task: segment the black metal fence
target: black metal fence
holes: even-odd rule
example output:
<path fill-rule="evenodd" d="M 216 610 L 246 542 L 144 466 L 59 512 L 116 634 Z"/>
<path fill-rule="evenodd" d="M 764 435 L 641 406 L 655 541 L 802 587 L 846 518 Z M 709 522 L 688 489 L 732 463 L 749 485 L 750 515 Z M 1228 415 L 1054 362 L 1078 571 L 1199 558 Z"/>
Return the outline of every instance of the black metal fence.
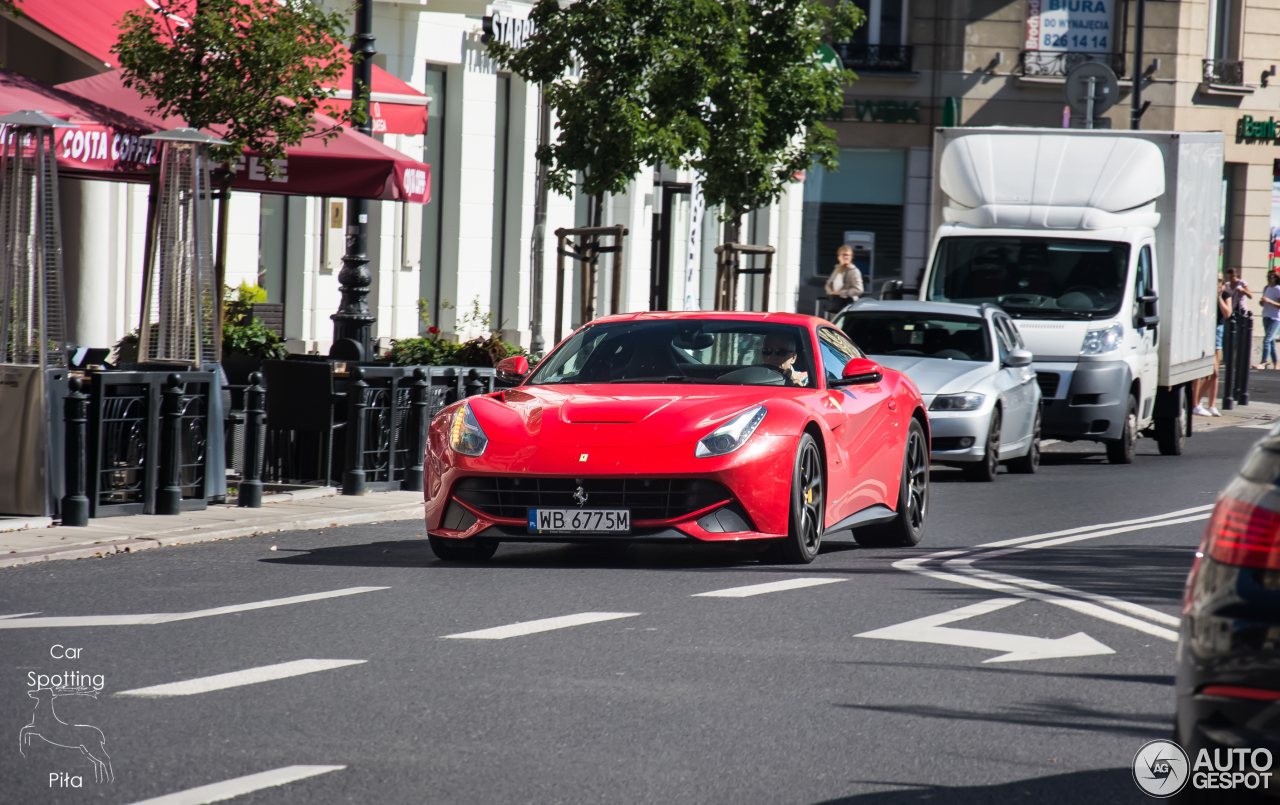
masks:
<path fill-rule="evenodd" d="M 910 73 L 913 68 L 913 50 L 911 45 L 886 45 L 856 44 L 848 42 L 834 44 L 833 48 L 840 58 L 845 68 L 858 72 Z"/>
<path fill-rule="evenodd" d="M 87 437 L 87 493 L 91 518 L 143 513 L 156 514 L 157 489 L 161 481 L 161 456 L 162 396 L 170 375 L 176 377 L 180 394 L 177 407 L 178 477 L 181 490 L 180 510 L 197 510 L 206 508 L 212 469 L 208 447 L 210 430 L 210 393 L 215 386 L 212 372 L 135 371 L 93 373 L 88 380 L 89 403 Z"/>
<path fill-rule="evenodd" d="M 1075 51 L 1022 51 L 1020 58 L 1022 75 L 1029 77 L 1055 77 L 1066 76 L 1073 69 L 1081 64 L 1089 62 L 1099 62 L 1107 65 L 1119 76 L 1124 76 L 1126 71 L 1125 54 L 1115 53 L 1083 52 Z"/>

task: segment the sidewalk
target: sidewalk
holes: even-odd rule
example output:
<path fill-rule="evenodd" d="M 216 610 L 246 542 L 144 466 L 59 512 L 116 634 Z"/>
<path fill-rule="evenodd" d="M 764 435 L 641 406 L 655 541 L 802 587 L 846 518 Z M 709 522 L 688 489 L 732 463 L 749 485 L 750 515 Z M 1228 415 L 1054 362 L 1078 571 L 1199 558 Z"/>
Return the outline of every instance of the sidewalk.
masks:
<path fill-rule="evenodd" d="M 0 567 L 59 559 L 91 558 L 158 547 L 233 538 L 274 532 L 321 528 L 395 520 L 422 519 L 424 498 L 420 492 L 369 493 L 363 496 L 342 496 L 333 488 L 319 488 L 266 496 L 260 509 L 240 508 L 234 505 L 211 505 L 207 510 L 172 516 L 136 515 L 90 519 L 88 527 L 63 527 L 49 525 L 48 517 L 35 520 L 0 519 Z"/>
<path fill-rule="evenodd" d="M 1204 432 L 1232 426 L 1259 427 L 1280 418 L 1280 404 L 1252 400 L 1248 405 L 1237 405 L 1229 410 L 1221 410 L 1222 417 L 1208 417 L 1193 415 L 1193 428 L 1195 432 Z M 1217 404 L 1221 406 L 1220 399 Z"/>

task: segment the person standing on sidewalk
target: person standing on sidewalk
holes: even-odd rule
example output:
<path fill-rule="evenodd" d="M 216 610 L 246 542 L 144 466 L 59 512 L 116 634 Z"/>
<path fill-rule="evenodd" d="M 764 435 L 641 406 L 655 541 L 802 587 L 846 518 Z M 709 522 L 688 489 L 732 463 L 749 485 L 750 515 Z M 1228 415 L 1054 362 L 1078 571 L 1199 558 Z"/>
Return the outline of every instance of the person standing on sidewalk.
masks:
<path fill-rule="evenodd" d="M 1264 369 L 1269 362 L 1272 369 L 1280 368 L 1280 363 L 1277 359 L 1275 340 L 1277 330 L 1280 326 L 1280 276 L 1272 270 L 1267 272 L 1267 286 L 1263 291 L 1260 301 L 1262 307 L 1263 325 L 1264 334 L 1263 338 L 1261 359 L 1258 365 L 1253 366 L 1254 369 Z"/>
<path fill-rule="evenodd" d="M 1217 305 L 1216 346 L 1212 374 L 1201 379 L 1195 393 L 1197 402 L 1193 411 L 1194 415 L 1220 417 L 1221 413 L 1215 406 L 1218 390 L 1218 382 L 1226 319 L 1231 315 L 1231 292 L 1226 279 L 1220 279 L 1218 284 Z M 1226 273 L 1234 273 L 1229 268 Z M 1207 408 L 1205 403 L 1207 397 Z"/>
<path fill-rule="evenodd" d="M 825 285 L 827 297 L 827 318 L 831 319 L 845 306 L 857 301 L 864 292 L 863 278 L 859 269 L 852 264 L 853 250 L 847 244 L 839 247 L 837 251 L 837 263 Z"/>

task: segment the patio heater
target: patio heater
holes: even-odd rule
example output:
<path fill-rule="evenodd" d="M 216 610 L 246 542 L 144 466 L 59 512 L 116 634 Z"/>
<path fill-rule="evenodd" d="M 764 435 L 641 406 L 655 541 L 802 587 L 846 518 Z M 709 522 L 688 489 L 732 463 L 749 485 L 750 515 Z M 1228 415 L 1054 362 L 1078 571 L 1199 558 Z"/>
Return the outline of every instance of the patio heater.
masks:
<path fill-rule="evenodd" d="M 139 362 L 174 363 L 198 369 L 220 361 L 220 344 L 215 337 L 221 289 L 216 286 L 213 245 L 213 204 L 218 192 L 212 183 L 209 147 L 228 143 L 196 129 L 180 128 L 143 137 L 163 143 L 153 231 L 144 272 L 138 355 Z"/>
<path fill-rule="evenodd" d="M 0 402 L 0 486 L 0 513 L 31 516 L 56 516 L 62 492 L 62 398 L 65 392 L 68 360 L 62 292 L 62 258 L 54 129 L 76 126 L 38 111 L 22 111 L 0 116 L 0 228 L 5 256 L 0 266 Z"/>

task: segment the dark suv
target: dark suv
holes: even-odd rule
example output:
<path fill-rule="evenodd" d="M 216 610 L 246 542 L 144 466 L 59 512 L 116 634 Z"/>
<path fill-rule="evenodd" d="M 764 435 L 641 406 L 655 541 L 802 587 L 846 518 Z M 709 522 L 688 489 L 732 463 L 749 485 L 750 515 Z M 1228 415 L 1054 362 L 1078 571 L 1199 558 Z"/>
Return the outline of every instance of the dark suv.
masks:
<path fill-rule="evenodd" d="M 1240 472 L 1219 497 L 1187 581 L 1178 646 L 1176 740 L 1186 751 L 1194 770 L 1201 749 L 1208 749 L 1208 758 L 1225 761 L 1230 749 L 1237 760 L 1236 771 L 1244 753 L 1263 762 L 1269 751 L 1271 776 L 1264 794 L 1263 787 L 1193 791 L 1191 784 L 1183 792 L 1194 802 L 1280 802 L 1280 425 L 1251 449 Z"/>

